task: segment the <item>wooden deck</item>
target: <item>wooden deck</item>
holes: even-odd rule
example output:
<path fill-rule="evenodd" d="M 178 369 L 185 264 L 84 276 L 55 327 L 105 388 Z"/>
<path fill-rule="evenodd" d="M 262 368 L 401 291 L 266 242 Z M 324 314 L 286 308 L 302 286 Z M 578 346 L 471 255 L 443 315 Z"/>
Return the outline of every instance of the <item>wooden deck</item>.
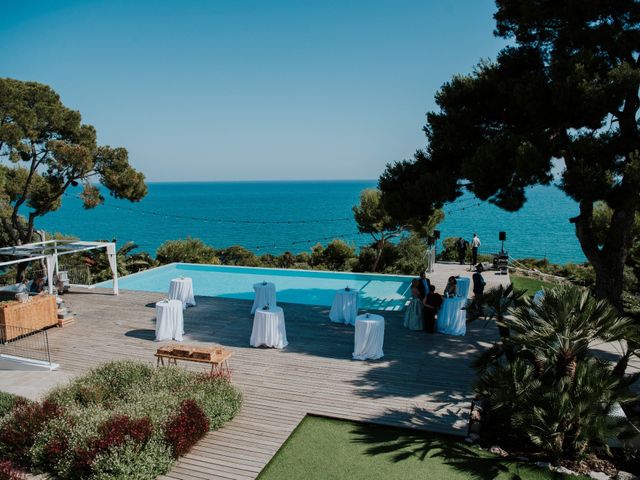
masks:
<path fill-rule="evenodd" d="M 303 305 L 284 304 L 289 345 L 285 350 L 257 349 L 248 346 L 252 323 L 249 301 L 204 297 L 197 297 L 198 306 L 185 311 L 185 343 L 224 345 L 235 353 L 230 362 L 234 383 L 244 392 L 244 405 L 239 415 L 221 430 L 209 433 L 163 479 L 246 479 L 255 478 L 307 413 L 398 426 L 406 426 L 440 432 L 465 435 L 472 391 L 473 372 L 468 366 L 475 355 L 497 337 L 495 326 L 477 322 L 471 323 L 467 336 L 462 338 L 408 331 L 402 327 L 402 313 L 383 312 L 386 322 L 384 358 L 378 361 L 364 362 L 351 360 L 353 345 L 353 327 L 331 323 L 328 318 L 328 308 Z M 158 345 L 154 340 L 154 303 L 163 296 L 156 293 L 126 291 L 115 297 L 104 291 L 79 291 L 65 295 L 65 301 L 77 315 L 76 323 L 66 328 L 48 330 L 53 361 L 60 364 L 61 373 L 68 375 L 80 374 L 107 360 L 128 358 L 155 363 L 154 353 Z M 203 366 L 189 365 L 188 369 L 201 370 Z M 503 277 L 493 282 L 509 280 Z"/>

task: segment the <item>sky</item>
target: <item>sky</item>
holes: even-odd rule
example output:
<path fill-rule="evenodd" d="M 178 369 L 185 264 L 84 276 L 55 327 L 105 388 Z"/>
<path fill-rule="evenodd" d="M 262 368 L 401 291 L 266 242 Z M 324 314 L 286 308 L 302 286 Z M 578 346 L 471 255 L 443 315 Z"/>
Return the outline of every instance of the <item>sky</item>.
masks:
<path fill-rule="evenodd" d="M 149 181 L 296 180 L 308 179 L 376 179 L 388 163 L 410 157 L 426 144 L 422 130 L 426 112 L 435 109 L 434 94 L 452 75 L 469 73 L 480 59 L 495 58 L 505 41 L 493 37 L 494 0 L 356 0 L 290 1 L 270 0 L 96 1 L 0 0 L 0 76 L 46 83 L 59 93 L 64 105 L 81 112 L 84 122 L 96 126 L 99 144 L 127 147 L 131 164 L 144 173 Z"/>

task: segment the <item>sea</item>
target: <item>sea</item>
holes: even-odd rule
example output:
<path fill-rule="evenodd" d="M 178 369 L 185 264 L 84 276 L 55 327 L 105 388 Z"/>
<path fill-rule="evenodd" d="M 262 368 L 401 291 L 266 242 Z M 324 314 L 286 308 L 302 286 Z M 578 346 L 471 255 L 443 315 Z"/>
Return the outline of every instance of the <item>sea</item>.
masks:
<path fill-rule="evenodd" d="M 147 196 L 141 202 L 133 203 L 111 197 L 105 192 L 106 202 L 95 209 L 84 210 L 79 197 L 80 187 L 72 188 L 65 194 L 61 208 L 39 219 L 37 228 L 77 237 L 83 240 L 116 240 L 120 245 L 132 240 L 141 250 L 154 254 L 159 245 L 168 240 L 190 237 L 197 238 L 217 248 L 240 244 L 258 254 L 308 251 L 317 243 L 326 244 L 334 238 L 341 238 L 357 248 L 371 243 L 371 236 L 359 234 L 351 208 L 357 204 L 361 190 L 376 187 L 376 180 L 350 180 L 346 181 L 271 181 L 247 182 L 149 183 Z M 448 237 L 462 237 L 470 240 L 474 232 L 481 238 L 483 252 L 497 251 L 503 246 L 498 237 L 501 230 L 507 233 L 504 248 L 513 258 L 545 258 L 554 263 L 585 262 L 569 218 L 577 214 L 578 205 L 555 186 L 536 186 L 527 190 L 527 202 L 520 211 L 511 213 L 467 195 L 445 206 L 445 219 L 439 226 L 441 240 Z"/>

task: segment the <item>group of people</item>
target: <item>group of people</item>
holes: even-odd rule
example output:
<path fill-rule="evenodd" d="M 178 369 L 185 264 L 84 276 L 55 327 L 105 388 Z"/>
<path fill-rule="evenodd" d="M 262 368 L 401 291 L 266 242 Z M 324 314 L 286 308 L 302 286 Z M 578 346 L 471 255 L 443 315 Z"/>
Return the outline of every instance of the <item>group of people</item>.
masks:
<path fill-rule="evenodd" d="M 436 288 L 427 277 L 425 272 L 421 272 L 419 278 L 412 279 L 411 288 L 411 297 L 410 302 L 405 311 L 404 320 L 404 326 L 411 330 L 424 330 L 429 333 L 435 333 L 437 316 L 445 298 L 456 297 L 458 296 L 457 280 L 455 276 L 449 277 L 442 295 L 436 292 Z M 483 293 L 486 283 L 482 275 L 483 269 L 482 264 L 476 264 L 476 270 L 472 277 L 474 297 L 479 300 Z"/>
<path fill-rule="evenodd" d="M 461 237 L 456 240 L 456 248 L 458 255 L 458 260 L 461 265 L 465 264 L 465 260 L 466 256 L 469 246 L 471 246 L 471 265 L 476 265 L 478 260 L 478 250 L 481 245 L 480 239 L 476 233 L 473 233 L 473 236 L 471 242 L 469 242 Z"/>

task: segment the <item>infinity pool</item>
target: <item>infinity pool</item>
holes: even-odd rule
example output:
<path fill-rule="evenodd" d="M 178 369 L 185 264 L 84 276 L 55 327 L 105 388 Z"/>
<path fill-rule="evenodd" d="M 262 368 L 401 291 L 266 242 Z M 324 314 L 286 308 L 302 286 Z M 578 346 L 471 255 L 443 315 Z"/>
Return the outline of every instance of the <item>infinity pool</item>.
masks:
<path fill-rule="evenodd" d="M 281 269 L 203 265 L 175 263 L 119 278 L 119 287 L 123 289 L 159 292 L 167 292 L 171 279 L 182 276 L 192 278 L 195 295 L 253 300 L 254 295 L 253 284 L 264 281 L 273 282 L 276 286 L 278 302 L 330 306 L 336 291 L 348 287 L 360 290 L 360 305 L 361 309 L 382 310 L 403 310 L 410 287 L 411 277 L 401 276 Z M 109 281 L 95 285 L 99 287 L 110 288 L 113 282 Z"/>

